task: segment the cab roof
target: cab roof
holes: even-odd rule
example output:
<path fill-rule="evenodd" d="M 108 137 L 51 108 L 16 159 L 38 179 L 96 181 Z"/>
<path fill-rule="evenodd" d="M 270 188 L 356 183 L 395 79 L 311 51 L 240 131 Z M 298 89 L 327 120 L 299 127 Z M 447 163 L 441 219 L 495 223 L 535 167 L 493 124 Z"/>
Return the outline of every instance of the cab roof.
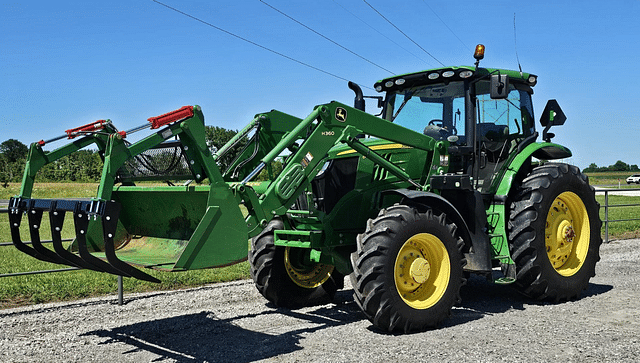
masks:
<path fill-rule="evenodd" d="M 458 66 L 456 67 L 449 67 L 437 68 L 394 76 L 383 79 L 374 84 L 375 89 L 379 92 L 394 91 L 421 85 L 435 84 L 444 82 L 459 81 L 465 79 L 477 79 L 486 77 L 491 74 L 506 74 L 509 78 L 509 82 L 523 83 L 533 87 L 537 82 L 537 76 L 529 73 L 503 69 L 487 68 L 479 68 L 468 66 Z"/>

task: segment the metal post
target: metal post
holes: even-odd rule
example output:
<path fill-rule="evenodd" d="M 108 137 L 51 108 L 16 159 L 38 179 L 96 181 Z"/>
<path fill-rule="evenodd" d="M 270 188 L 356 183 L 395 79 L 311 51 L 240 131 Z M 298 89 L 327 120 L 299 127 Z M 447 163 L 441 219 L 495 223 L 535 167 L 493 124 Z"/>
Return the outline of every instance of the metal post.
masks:
<path fill-rule="evenodd" d="M 609 191 L 605 190 L 605 241 L 603 242 L 608 243 L 608 206 L 609 208 L 608 201 L 608 192 Z"/>
<path fill-rule="evenodd" d="M 118 276 L 118 305 L 122 306 L 123 304 L 123 277 L 119 275 Z"/>

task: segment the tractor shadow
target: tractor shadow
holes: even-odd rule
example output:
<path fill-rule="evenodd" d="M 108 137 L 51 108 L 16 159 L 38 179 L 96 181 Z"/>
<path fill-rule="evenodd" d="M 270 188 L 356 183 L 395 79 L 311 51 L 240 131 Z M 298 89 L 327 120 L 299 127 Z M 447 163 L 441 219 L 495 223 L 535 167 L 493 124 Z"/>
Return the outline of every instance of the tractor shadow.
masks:
<path fill-rule="evenodd" d="M 512 310 L 525 310 L 526 306 L 539 305 L 549 305 L 562 304 L 563 302 L 556 303 L 552 302 L 534 300 L 523 295 L 508 285 L 500 285 L 489 282 L 482 276 L 472 275 L 461 289 L 461 295 L 462 301 L 460 305 L 454 307 L 450 318 L 445 321 L 441 327 L 445 328 L 467 323 L 484 317 L 502 313 Z M 582 292 L 580 299 L 603 294 L 613 289 L 614 286 L 589 283 L 587 289 Z"/>
<path fill-rule="evenodd" d="M 252 314 L 242 314 L 227 318 L 218 318 L 214 312 L 209 311 L 141 322 L 105 330 L 99 330 L 88 332 L 82 335 L 106 338 L 101 344 L 125 344 L 132 348 L 122 354 L 133 354 L 137 352 L 149 352 L 158 356 L 154 361 L 170 359 L 180 362 L 201 362 L 206 361 L 229 362 L 250 362 L 274 357 L 303 349 L 299 342 L 313 332 L 367 320 L 353 300 L 351 288 L 336 293 L 335 303 L 302 310 L 278 309 L 269 304 L 265 304 L 265 310 Z M 444 329 L 512 310 L 525 310 L 527 305 L 552 304 L 547 302 L 536 302 L 520 294 L 512 288 L 493 284 L 480 277 L 472 276 L 461 290 L 462 303 L 455 307 L 450 317 L 439 328 Z M 613 286 L 590 283 L 582 298 L 604 294 L 611 290 Z M 390 334 L 369 325 L 366 329 L 374 333 L 384 335 Z"/>
<path fill-rule="evenodd" d="M 337 303 L 299 311 L 284 309 L 270 309 L 270 304 L 265 306 L 266 310 L 253 314 L 243 314 L 228 318 L 218 318 L 215 313 L 208 311 L 137 323 L 106 330 L 99 330 L 88 332 L 82 335 L 106 338 L 101 344 L 125 344 L 131 347 L 124 355 L 143 351 L 152 353 L 159 356 L 152 361 L 174 360 L 178 362 L 251 362 L 274 357 L 303 349 L 299 343 L 304 336 L 320 330 L 343 325 L 358 321 L 364 318 L 351 298 L 352 290 L 338 291 L 335 298 Z M 285 319 L 288 324 L 276 323 Z"/>

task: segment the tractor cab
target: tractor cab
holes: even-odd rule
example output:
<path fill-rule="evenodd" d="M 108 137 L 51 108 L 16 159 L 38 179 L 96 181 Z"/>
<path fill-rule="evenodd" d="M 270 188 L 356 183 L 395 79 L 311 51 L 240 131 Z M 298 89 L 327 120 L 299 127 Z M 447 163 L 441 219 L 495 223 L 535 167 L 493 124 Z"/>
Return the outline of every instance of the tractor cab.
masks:
<path fill-rule="evenodd" d="M 401 125 L 440 141 L 445 140 L 449 143 L 450 164 L 449 172 L 473 175 L 474 187 L 484 193 L 495 191 L 494 181 L 507 160 L 514 155 L 516 149 L 534 141 L 537 135 L 535 131 L 531 96 L 537 77 L 529 74 L 506 70 L 477 68 L 464 66 L 433 69 L 389 78 L 375 83 L 376 90 L 386 92 L 382 118 Z"/>

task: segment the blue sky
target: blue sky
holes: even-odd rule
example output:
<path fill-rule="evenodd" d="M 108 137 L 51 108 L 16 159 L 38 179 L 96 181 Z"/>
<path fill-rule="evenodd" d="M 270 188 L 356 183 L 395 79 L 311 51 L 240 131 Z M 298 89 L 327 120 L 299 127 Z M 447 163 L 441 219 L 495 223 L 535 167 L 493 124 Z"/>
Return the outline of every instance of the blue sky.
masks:
<path fill-rule="evenodd" d="M 190 1 L 162 0 L 166 4 L 234 34 L 312 66 L 371 88 L 374 82 L 389 75 L 406 73 L 446 65 L 472 65 L 474 45 L 482 42 L 487 48 L 482 66 L 517 69 L 513 23 L 515 12 L 517 25 L 517 51 L 523 70 L 539 76 L 534 96 L 534 106 L 538 116 L 549 98 L 557 99 L 567 116 L 566 125 L 554 129 L 555 141 L 569 147 L 575 155 L 570 161 L 582 168 L 593 162 L 602 167 L 620 161 L 640 165 L 640 100 L 634 64 L 640 60 L 640 0 L 563 2 L 553 1 L 460 1 L 410 0 L 399 2 L 371 0 L 367 1 L 439 61 L 432 58 L 386 22 L 362 0 L 335 0 L 301 1 L 268 0 L 264 1 L 376 65 L 372 64 L 330 42 L 275 11 L 261 1 Z M 0 142 L 13 137 L 26 144 L 64 134 L 64 130 L 99 119 L 110 118 L 121 131 L 144 124 L 146 119 L 192 103 L 202 105 L 206 124 L 235 129 L 243 127 L 257 113 L 276 109 L 303 118 L 317 105 L 334 100 L 350 104 L 354 98 L 345 81 L 307 67 L 229 35 L 149 0 L 129 1 L 0 1 Z M 365 94 L 374 95 L 375 90 L 364 88 Z M 368 111 L 377 111 L 371 102 Z"/>

